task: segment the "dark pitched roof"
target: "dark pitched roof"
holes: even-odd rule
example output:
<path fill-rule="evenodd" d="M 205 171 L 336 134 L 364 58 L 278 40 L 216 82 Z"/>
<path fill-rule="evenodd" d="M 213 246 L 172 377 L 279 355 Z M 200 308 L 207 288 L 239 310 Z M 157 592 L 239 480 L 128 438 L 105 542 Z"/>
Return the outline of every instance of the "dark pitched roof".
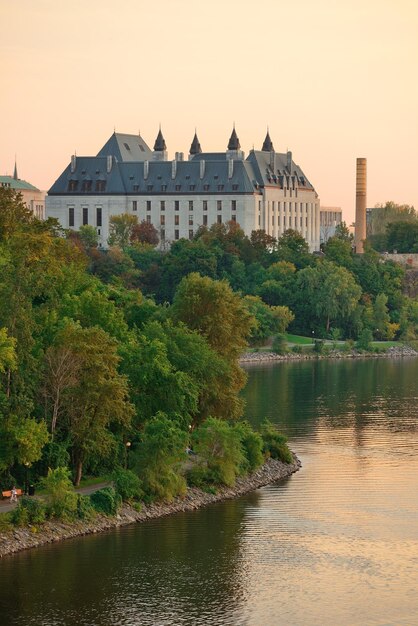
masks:
<path fill-rule="evenodd" d="M 241 146 L 234 126 L 228 145 L 228 150 L 239 150 Z"/>
<path fill-rule="evenodd" d="M 152 158 L 152 152 L 149 147 L 140 135 L 133 135 L 114 132 L 109 139 L 98 153 L 97 157 L 108 156 L 113 156 L 119 161 L 143 161 Z"/>
<path fill-rule="evenodd" d="M 262 146 L 262 151 L 265 151 L 269 152 L 274 150 L 273 144 L 270 137 L 269 132 L 267 129 L 267 133 L 264 142 Z"/>
<path fill-rule="evenodd" d="M 0 186 L 9 187 L 16 190 L 25 190 L 40 191 L 39 189 L 26 181 L 19 179 L 14 179 L 16 178 L 11 176 L 5 175 L 7 176 L 0 176 Z"/>
<path fill-rule="evenodd" d="M 197 133 L 195 132 L 193 140 L 190 149 L 189 153 L 190 155 L 194 155 L 198 154 L 202 152 L 201 146 L 197 136 Z"/>
<path fill-rule="evenodd" d="M 166 144 L 160 128 L 154 145 L 154 151 L 157 151 L 162 152 L 167 150 Z"/>
<path fill-rule="evenodd" d="M 263 151 L 259 151 L 251 150 L 247 158 L 247 162 L 250 162 L 256 174 L 256 177 L 260 185 L 267 186 L 276 185 L 283 186 L 285 177 L 289 177 L 287 166 L 287 154 L 281 153 L 275 153 L 274 166 L 275 164 L 275 171 L 271 168 L 270 153 Z M 292 171 L 290 176 L 296 179 L 299 186 L 307 190 L 314 190 L 314 188 L 305 175 L 300 167 L 296 163 L 292 162 Z"/>

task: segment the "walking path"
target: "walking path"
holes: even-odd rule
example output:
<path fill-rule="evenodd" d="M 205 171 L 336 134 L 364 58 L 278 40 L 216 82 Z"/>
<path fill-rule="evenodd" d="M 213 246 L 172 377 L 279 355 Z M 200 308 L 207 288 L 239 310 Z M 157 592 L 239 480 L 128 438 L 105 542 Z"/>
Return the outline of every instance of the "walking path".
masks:
<path fill-rule="evenodd" d="M 105 487 L 111 486 L 111 482 L 104 482 L 76 489 L 76 492 L 85 495 L 89 495 Z M 10 502 L 10 499 L 0 500 L 0 514 L 8 512 L 15 508 L 17 504 L 16 502 Z M 41 498 L 41 496 L 32 496 L 36 498 Z"/>

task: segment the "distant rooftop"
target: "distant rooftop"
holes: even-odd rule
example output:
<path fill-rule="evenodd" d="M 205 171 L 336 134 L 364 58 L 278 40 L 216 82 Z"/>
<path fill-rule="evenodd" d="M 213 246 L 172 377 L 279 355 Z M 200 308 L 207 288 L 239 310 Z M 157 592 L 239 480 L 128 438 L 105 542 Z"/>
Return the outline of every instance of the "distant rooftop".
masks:
<path fill-rule="evenodd" d="M 0 176 L 0 187 L 7 187 L 18 190 L 24 190 L 41 191 L 37 187 L 24 180 L 16 179 L 12 176 Z"/>

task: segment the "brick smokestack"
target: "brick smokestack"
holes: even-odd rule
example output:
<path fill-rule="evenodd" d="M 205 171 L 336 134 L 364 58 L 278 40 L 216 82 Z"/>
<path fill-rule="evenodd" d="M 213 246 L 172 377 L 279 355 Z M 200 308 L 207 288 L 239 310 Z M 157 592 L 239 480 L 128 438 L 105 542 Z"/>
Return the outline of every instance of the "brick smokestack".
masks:
<path fill-rule="evenodd" d="M 355 245 L 356 253 L 363 253 L 364 249 L 363 240 L 366 240 L 366 220 L 367 188 L 367 158 L 357 158 L 356 163 L 356 204 L 355 227 Z"/>

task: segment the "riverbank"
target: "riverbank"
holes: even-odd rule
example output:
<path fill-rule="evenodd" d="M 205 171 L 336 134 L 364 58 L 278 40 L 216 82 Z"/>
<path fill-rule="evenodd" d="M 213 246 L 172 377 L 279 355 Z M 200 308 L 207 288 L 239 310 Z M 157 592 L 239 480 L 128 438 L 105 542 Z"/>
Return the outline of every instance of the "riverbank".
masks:
<path fill-rule="evenodd" d="M 0 558 L 14 553 L 71 538 L 89 534 L 93 534 L 130 524 L 193 510 L 224 500 L 236 498 L 262 487 L 288 477 L 300 469 L 302 463 L 293 453 L 294 463 L 288 464 L 272 459 L 268 459 L 265 464 L 248 476 L 238 478 L 234 487 L 219 487 L 215 494 L 207 493 L 195 487 L 189 488 L 185 497 L 175 499 L 170 503 L 155 503 L 148 505 L 143 505 L 139 512 L 127 503 L 123 505 L 117 516 L 111 517 L 99 514 L 91 521 L 76 520 L 72 522 L 63 522 L 55 520 L 48 521 L 39 527 L 18 528 L 5 532 L 0 532 Z"/>
<path fill-rule="evenodd" d="M 354 349 L 349 351 L 330 350 L 323 354 L 311 352 L 306 353 L 304 352 L 289 352 L 285 354 L 277 354 L 271 351 L 248 352 L 243 354 L 240 358 L 240 363 L 242 364 L 275 361 L 288 361 L 324 359 L 345 359 L 368 358 L 385 358 L 408 357 L 418 357 L 418 351 L 408 346 L 397 346 L 388 348 L 385 352 L 367 352 Z"/>

